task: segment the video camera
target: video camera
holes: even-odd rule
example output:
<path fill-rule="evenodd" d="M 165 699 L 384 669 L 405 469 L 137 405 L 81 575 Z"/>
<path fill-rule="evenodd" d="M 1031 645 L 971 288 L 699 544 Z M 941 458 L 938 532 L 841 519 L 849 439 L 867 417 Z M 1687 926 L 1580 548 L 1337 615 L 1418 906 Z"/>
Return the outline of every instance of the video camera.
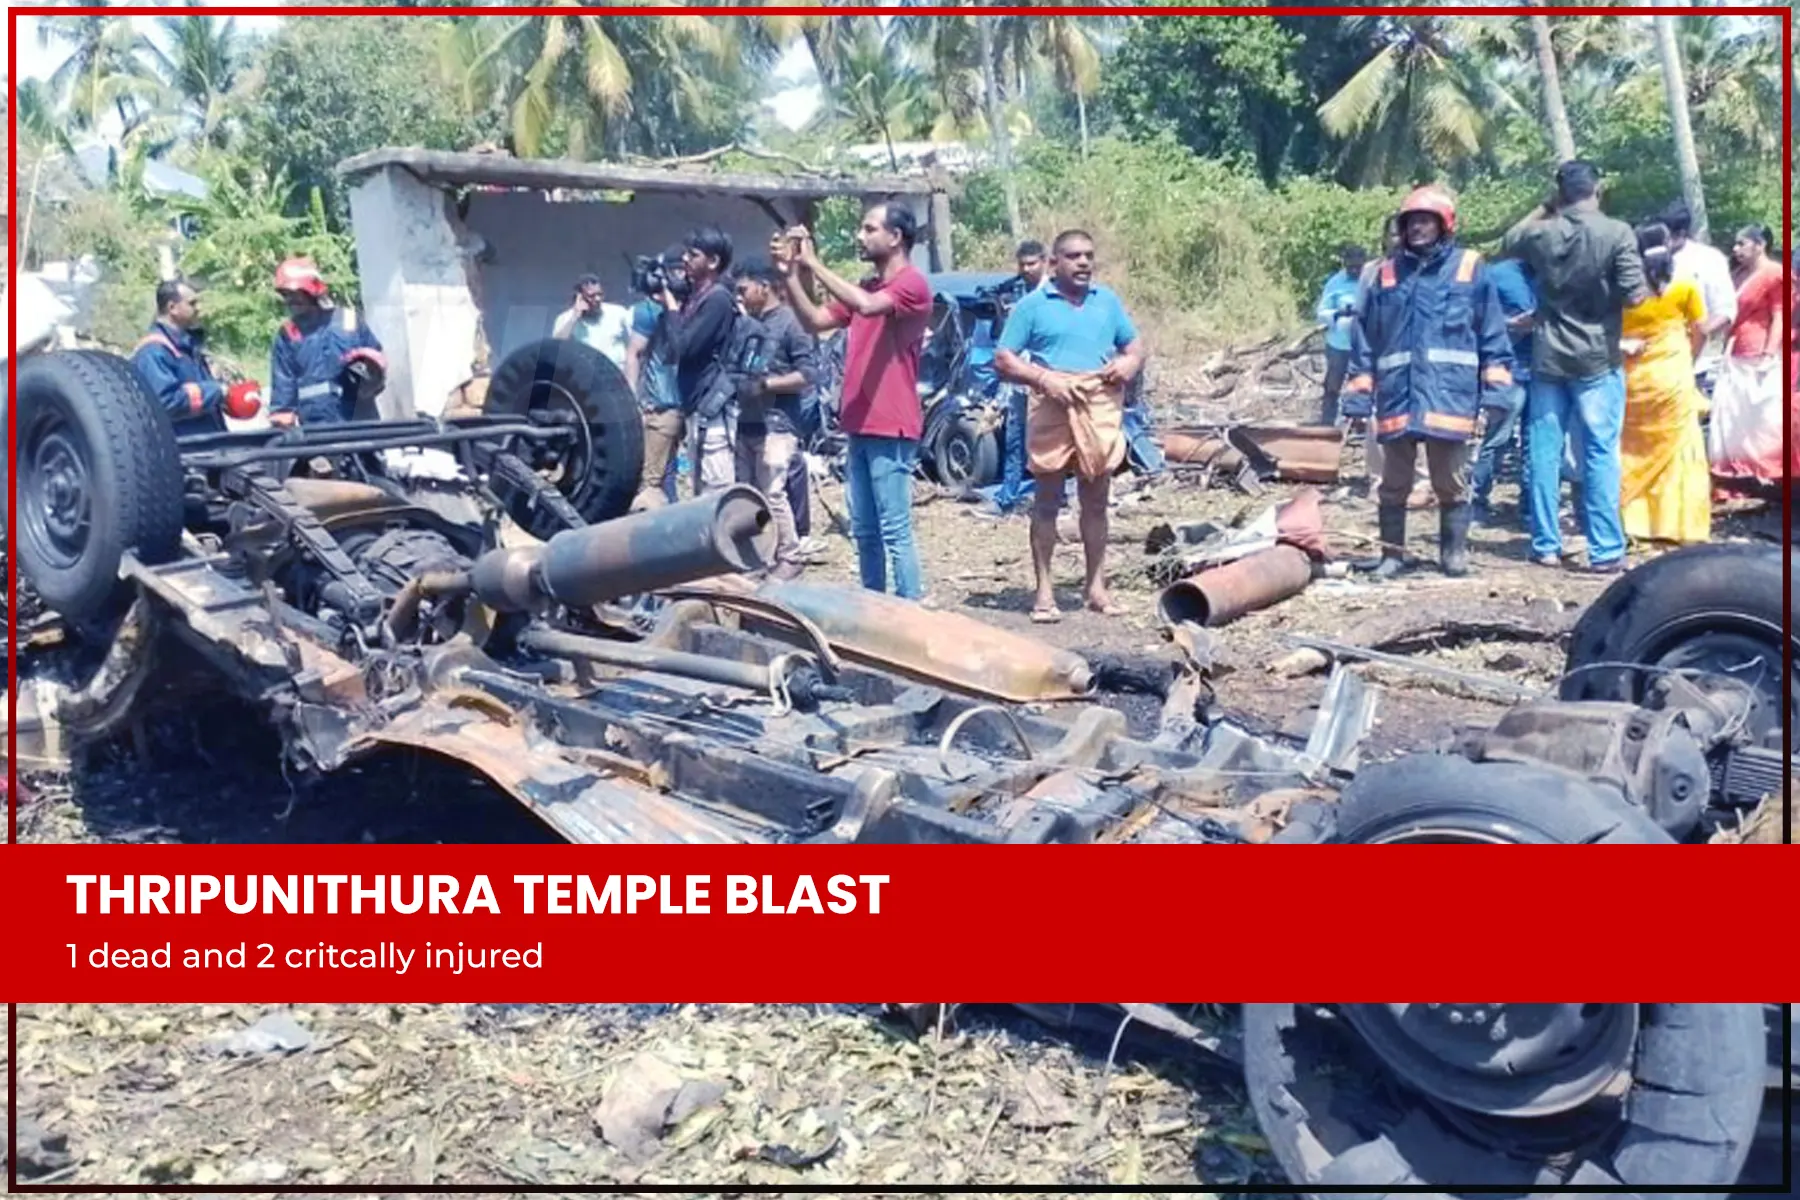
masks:
<path fill-rule="evenodd" d="M 659 298 L 669 286 L 669 279 L 661 256 L 640 256 L 632 259 L 631 284 L 634 291 L 648 297 Z"/>

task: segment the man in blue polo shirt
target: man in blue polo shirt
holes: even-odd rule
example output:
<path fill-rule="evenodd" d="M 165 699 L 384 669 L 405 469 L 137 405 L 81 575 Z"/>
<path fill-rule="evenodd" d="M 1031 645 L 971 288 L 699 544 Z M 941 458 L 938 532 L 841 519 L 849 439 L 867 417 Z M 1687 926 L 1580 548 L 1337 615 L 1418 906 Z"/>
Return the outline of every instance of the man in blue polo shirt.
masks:
<path fill-rule="evenodd" d="M 1103 576 L 1111 476 L 1123 465 L 1127 449 L 1122 427 L 1124 389 L 1142 368 L 1146 356 L 1139 335 L 1114 291 L 1092 282 L 1095 244 L 1085 231 L 1069 230 L 1057 236 L 1051 250 L 1052 282 L 1029 293 L 1014 307 L 996 348 L 995 367 L 1001 376 L 1031 389 L 1027 421 L 1027 452 L 1035 490 L 1030 535 L 1037 582 L 1032 621 L 1046 624 L 1061 619 L 1052 588 L 1052 561 L 1057 540 L 1056 517 L 1069 473 L 1076 475 L 1081 536 L 1086 560 L 1085 601 L 1089 610 L 1116 616 Z"/>

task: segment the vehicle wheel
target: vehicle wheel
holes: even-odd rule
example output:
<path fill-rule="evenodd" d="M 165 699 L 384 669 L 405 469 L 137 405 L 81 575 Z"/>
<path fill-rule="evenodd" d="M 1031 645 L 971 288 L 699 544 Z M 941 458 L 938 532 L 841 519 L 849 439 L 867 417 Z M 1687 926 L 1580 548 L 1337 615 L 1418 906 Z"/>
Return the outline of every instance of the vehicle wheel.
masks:
<path fill-rule="evenodd" d="M 951 489 L 984 487 L 999 479 L 1001 451 L 1000 439 L 992 432 L 981 433 L 978 421 L 968 416 L 947 424 L 939 436 L 933 450 L 933 468 L 939 482 Z"/>
<path fill-rule="evenodd" d="M 1244 1010 L 1246 1077 L 1254 1109 L 1278 1161 L 1297 1185 L 1517 1186 L 1522 1194 L 1556 1183 L 1724 1185 L 1734 1182 L 1754 1136 L 1765 1076 L 1763 1019 L 1760 1005 L 1252 1005 Z M 1307 827 L 1274 841 L 1501 844 L 1669 843 L 1673 840 L 1641 811 L 1569 774 L 1521 764 L 1477 763 L 1450 755 L 1418 755 L 1361 770 L 1338 803 L 1309 809 Z M 1622 1068 L 1633 1072 L 1623 1096 L 1608 1086 Z"/>
<path fill-rule="evenodd" d="M 1784 617 L 1800 616 L 1800 606 L 1790 610 L 1783 602 L 1783 558 L 1778 546 L 1723 543 L 1685 547 L 1663 554 L 1616 579 L 1584 613 L 1574 628 L 1560 695 L 1565 700 L 1640 701 L 1656 673 L 1619 664 L 1708 672 L 1749 683 L 1758 699 L 1748 718 L 1751 735 L 1766 745 L 1780 746 L 1783 654 L 1793 655 L 1796 643 L 1783 633 Z M 1795 678 L 1795 697 L 1800 699 L 1800 677 Z M 1795 712 L 1795 730 L 1800 734 L 1800 712 Z"/>
<path fill-rule="evenodd" d="M 517 443 L 514 448 L 521 459 L 555 485 L 589 523 L 625 516 L 639 490 L 644 458 L 644 432 L 639 406 L 621 370 L 600 352 L 574 340 L 545 339 L 518 348 L 502 360 L 491 376 L 485 411 L 495 416 L 534 416 L 567 423 L 577 429 L 573 443 Z M 562 528 L 549 514 L 532 511 L 522 496 L 512 505 L 514 517 L 533 535 L 546 538 Z"/>
<path fill-rule="evenodd" d="M 129 551 L 149 566 L 171 561 L 179 552 L 183 512 L 183 475 L 173 428 L 166 414 L 126 360 L 97 351 L 59 351 L 25 358 L 17 367 L 18 495 L 17 499 L 19 568 L 47 607 L 75 625 L 103 624 L 120 612 L 128 592 L 117 579 L 122 556 Z"/>
<path fill-rule="evenodd" d="M 1530 1060 L 1546 1077 L 1628 1071 L 1623 1085 L 1573 1108 L 1535 1117 L 1494 1116 L 1477 1107 L 1502 1070 L 1465 1071 L 1467 1104 L 1447 1102 L 1407 1084 L 1405 1074 L 1354 1029 L 1343 1005 L 1249 1004 L 1242 1013 L 1246 1082 L 1260 1124 L 1277 1160 L 1296 1186 L 1427 1185 L 1454 1195 L 1459 1187 L 1497 1187 L 1522 1196 L 1565 1184 L 1590 1184 L 1627 1194 L 1644 1185 L 1687 1185 L 1699 1196 L 1735 1183 L 1753 1144 L 1765 1077 L 1763 1017 L 1758 1004 L 1538 1005 L 1379 1005 L 1362 1008 L 1407 1010 L 1406 1020 L 1425 1036 L 1409 1048 L 1436 1046 L 1447 1060 L 1478 1061 L 1470 1031 L 1509 1028 L 1540 1035 L 1559 1021 L 1606 1031 L 1586 1044 L 1574 1037 L 1540 1053 L 1526 1039 L 1509 1034 L 1497 1047 L 1515 1062 Z M 1487 1041 L 1479 1050 L 1493 1063 L 1496 1044 Z M 1484 1013 L 1484 1025 L 1472 1025 L 1473 1009 Z M 1450 1025 L 1452 1009 L 1465 1019 Z"/>
<path fill-rule="evenodd" d="M 1477 763 L 1457 755 L 1420 754 L 1362 768 L 1333 804 L 1317 805 L 1305 834 L 1274 841 L 1301 840 L 1346 844 L 1405 843 L 1515 844 L 1672 843 L 1674 839 L 1639 808 L 1572 775 L 1546 767 L 1502 762 Z"/>

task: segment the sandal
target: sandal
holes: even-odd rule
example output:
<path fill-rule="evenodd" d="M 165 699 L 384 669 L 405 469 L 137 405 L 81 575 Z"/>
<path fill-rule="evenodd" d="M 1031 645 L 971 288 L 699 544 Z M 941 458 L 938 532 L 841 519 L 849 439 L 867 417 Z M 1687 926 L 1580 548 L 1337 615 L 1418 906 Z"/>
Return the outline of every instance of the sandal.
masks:
<path fill-rule="evenodd" d="M 1063 614 L 1060 609 L 1053 607 L 1036 607 L 1031 611 L 1030 618 L 1034 624 L 1052 624 L 1060 622 Z"/>

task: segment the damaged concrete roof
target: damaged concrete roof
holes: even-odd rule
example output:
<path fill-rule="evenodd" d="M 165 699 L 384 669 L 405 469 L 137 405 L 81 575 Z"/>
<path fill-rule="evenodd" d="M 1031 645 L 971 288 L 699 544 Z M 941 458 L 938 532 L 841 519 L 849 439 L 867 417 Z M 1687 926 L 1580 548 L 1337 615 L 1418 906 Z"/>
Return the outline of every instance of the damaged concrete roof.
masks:
<path fill-rule="evenodd" d="M 380 148 L 343 160 L 335 170 L 346 177 L 398 166 L 430 184 L 548 189 L 601 190 L 727 195 L 812 200 L 835 196 L 925 195 L 932 189 L 927 179 L 892 175 L 835 178 L 820 176 L 739 173 L 617 164 L 566 159 L 525 159 L 503 154 L 432 151 L 413 148 Z"/>

